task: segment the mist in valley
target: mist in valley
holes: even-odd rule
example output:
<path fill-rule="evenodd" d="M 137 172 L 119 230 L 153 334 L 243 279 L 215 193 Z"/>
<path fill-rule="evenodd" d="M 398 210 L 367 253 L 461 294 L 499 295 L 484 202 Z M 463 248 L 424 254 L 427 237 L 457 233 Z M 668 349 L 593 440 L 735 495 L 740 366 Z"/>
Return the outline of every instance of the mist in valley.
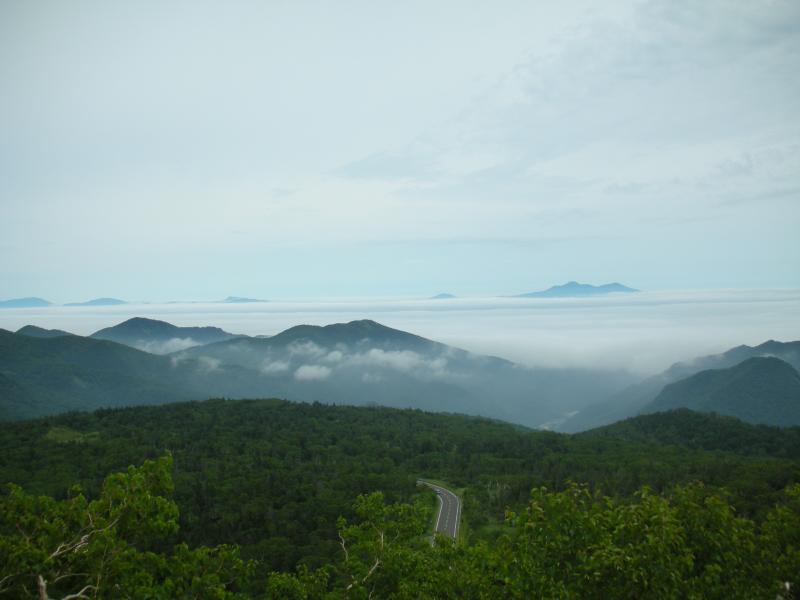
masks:
<path fill-rule="evenodd" d="M 181 326 L 214 326 L 236 334 L 271 336 L 298 324 L 325 325 L 365 318 L 478 354 L 496 356 L 532 367 L 626 370 L 639 377 L 660 372 L 673 363 L 721 351 L 742 344 L 754 345 L 770 339 L 791 340 L 800 338 L 800 290 L 650 291 L 598 298 L 534 299 L 484 297 L 432 300 L 387 298 L 278 301 L 242 304 L 194 303 L 136 303 L 115 307 L 49 307 L 37 309 L 8 309 L 0 311 L 0 328 L 14 331 L 27 324 L 86 335 L 136 316 L 162 320 Z M 163 354 L 198 345 L 189 338 L 176 339 L 141 349 Z"/>

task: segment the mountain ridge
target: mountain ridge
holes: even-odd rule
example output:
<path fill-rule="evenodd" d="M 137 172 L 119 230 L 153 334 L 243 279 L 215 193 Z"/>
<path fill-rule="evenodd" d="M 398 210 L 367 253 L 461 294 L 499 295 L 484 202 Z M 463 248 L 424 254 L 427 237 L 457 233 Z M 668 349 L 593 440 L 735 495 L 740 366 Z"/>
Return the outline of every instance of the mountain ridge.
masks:
<path fill-rule="evenodd" d="M 107 297 L 100 298 L 97 298 L 81 302 L 74 302 L 66 303 L 62 306 L 71 307 L 79 307 L 86 306 L 84 307 L 101 306 L 119 306 L 128 304 L 128 302 L 120 299 Z"/>
<path fill-rule="evenodd" d="M 55 337 L 68 336 L 73 334 L 69 332 L 57 329 L 47 329 L 32 325 L 29 324 L 22 327 L 15 332 L 15 333 L 32 337 L 42 337 L 40 338 Z"/>
<path fill-rule="evenodd" d="M 601 295 L 616 293 L 632 293 L 641 291 L 616 282 L 595 286 L 595 285 L 579 283 L 576 281 L 570 281 L 564 284 L 553 286 L 545 290 L 519 294 L 514 297 L 523 298 L 554 298 L 581 297 Z"/>
<path fill-rule="evenodd" d="M 625 373 L 569 369 L 528 368 L 497 357 L 479 355 L 364 319 L 322 326 L 298 325 L 269 338 L 235 337 L 162 355 L 152 354 L 99 337 L 32 338 L 8 332 L 5 346 L 0 345 L 0 371 L 41 393 L 44 401 L 24 412 L 25 416 L 99 407 L 105 405 L 170 402 L 179 399 L 201 399 L 211 397 L 281 397 L 293 400 L 358 405 L 368 404 L 469 414 L 499 419 L 531 427 L 558 420 L 565 410 L 579 410 L 597 390 L 610 392 L 627 384 L 631 377 Z M 177 328 L 168 323 L 139 318 L 106 329 L 132 329 L 138 336 L 146 325 L 173 336 Z M 129 377 L 130 394 L 117 394 L 123 377 Z M 93 361 L 98 361 L 99 369 L 93 369 Z M 107 344 L 101 352 L 96 345 Z M 71 351 L 62 352 L 69 343 Z"/>
<path fill-rule="evenodd" d="M 769 340 L 756 346 L 740 345 L 718 354 L 708 355 L 675 363 L 660 373 L 649 377 L 613 394 L 603 401 L 598 402 L 566 420 L 556 430 L 567 433 L 574 433 L 602 426 L 637 415 L 654 399 L 665 386 L 705 370 L 729 368 L 751 357 L 772 355 L 782 359 L 796 369 L 800 369 L 800 341 L 781 342 L 774 340 Z"/>
<path fill-rule="evenodd" d="M 113 341 L 156 354 L 166 354 L 189 347 L 207 344 L 242 337 L 212 326 L 198 327 L 180 327 L 164 321 L 140 317 L 134 317 L 119 324 L 96 331 L 90 337 L 97 339 L 103 339 Z"/>
<path fill-rule="evenodd" d="M 44 299 L 37 297 L 25 297 L 23 298 L 17 298 L 5 300 L 0 300 L 0 308 L 26 308 L 45 307 L 52 306 L 52 303 Z"/>
<path fill-rule="evenodd" d="M 800 425 L 800 373 L 789 363 L 773 356 L 755 356 L 726 369 L 707 369 L 673 383 L 666 385 L 654 400 L 644 407 L 643 413 L 660 412 L 677 408 L 686 408 L 703 412 L 712 412 L 739 418 L 749 423 L 780 426 Z"/>

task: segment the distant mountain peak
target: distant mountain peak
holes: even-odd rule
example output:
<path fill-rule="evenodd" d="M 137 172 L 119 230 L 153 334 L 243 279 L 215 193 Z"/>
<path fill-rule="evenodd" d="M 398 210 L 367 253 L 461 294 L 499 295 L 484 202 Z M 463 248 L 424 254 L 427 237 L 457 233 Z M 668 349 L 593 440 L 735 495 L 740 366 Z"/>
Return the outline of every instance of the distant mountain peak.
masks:
<path fill-rule="evenodd" d="M 100 330 L 92 334 L 93 338 L 113 341 L 156 354 L 166 354 L 177 350 L 199 345 L 204 345 L 241 337 L 227 332 L 217 327 L 180 327 L 164 321 L 142 317 L 133 317 L 114 326 Z"/>
<path fill-rule="evenodd" d="M 190 332 L 196 332 L 200 331 L 225 333 L 221 328 L 212 326 L 192 327 L 180 327 L 165 321 L 143 317 L 133 317 L 113 326 L 100 331 L 117 331 L 151 333 L 174 333 L 179 334 L 183 331 Z M 97 337 L 100 332 L 96 332 L 92 337 Z M 231 337 L 238 337 L 232 334 L 225 334 Z"/>
<path fill-rule="evenodd" d="M 521 294 L 515 297 L 535 298 L 534 297 L 550 298 L 563 297 L 579 297 L 601 295 L 615 293 L 631 293 L 640 291 L 616 282 L 604 284 L 597 286 L 589 284 L 580 283 L 576 281 L 568 281 L 567 283 L 550 287 L 546 290 Z"/>
<path fill-rule="evenodd" d="M 444 299 L 452 299 L 456 298 L 456 296 L 452 294 L 448 293 L 444 292 L 446 293 L 440 293 L 429 298 L 429 299 L 433 300 Z"/>
<path fill-rule="evenodd" d="M 352 326 L 373 327 L 379 329 L 392 329 L 372 319 L 360 319 L 358 320 L 354 320 L 343 324 L 347 326 Z M 338 324 L 331 324 L 324 327 L 332 327 Z"/>
<path fill-rule="evenodd" d="M 74 307 L 85 306 L 115 306 L 128 304 L 126 301 L 115 298 L 104 297 L 102 298 L 97 298 L 82 302 L 65 303 L 64 306 Z"/>
<path fill-rule="evenodd" d="M 133 317 L 107 329 L 135 329 L 145 327 L 156 327 L 166 329 L 177 329 L 177 326 L 174 325 L 165 321 L 143 317 Z"/>
<path fill-rule="evenodd" d="M 253 303 L 266 302 L 266 300 L 260 299 L 256 299 L 244 297 L 233 296 L 229 296 L 220 302 L 225 303 Z"/>
<path fill-rule="evenodd" d="M 392 328 L 370 319 L 361 319 L 343 323 L 336 323 L 322 326 L 316 325 L 297 325 L 281 332 L 271 338 L 272 343 L 289 343 L 293 341 L 308 340 L 325 347 L 332 347 L 338 344 L 353 345 L 368 339 L 375 343 L 391 345 L 398 342 L 427 345 L 436 343 L 410 333 Z"/>
<path fill-rule="evenodd" d="M 35 297 L 26 297 L 24 298 L 18 298 L 0 301 L 0 308 L 30 308 L 51 306 L 52 303 L 41 298 Z"/>

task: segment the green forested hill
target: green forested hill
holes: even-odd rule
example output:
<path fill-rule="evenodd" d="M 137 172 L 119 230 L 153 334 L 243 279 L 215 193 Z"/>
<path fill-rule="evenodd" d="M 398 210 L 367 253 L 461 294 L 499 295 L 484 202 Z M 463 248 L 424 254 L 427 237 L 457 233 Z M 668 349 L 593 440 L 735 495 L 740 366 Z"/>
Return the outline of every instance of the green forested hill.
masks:
<path fill-rule="evenodd" d="M 104 406 L 168 402 L 192 397 L 178 370 L 173 369 L 169 359 L 158 357 L 110 342 L 69 335 L 54 337 L 32 337 L 0 330 L 0 375 L 15 390 L 0 398 L 0 418 L 13 419 L 28 418 L 46 414 L 78 409 L 89 410 Z"/>
<path fill-rule="evenodd" d="M 654 412 L 683 407 L 698 411 L 718 413 L 737 417 L 747 422 L 783 426 L 800 425 L 800 373 L 788 363 L 775 357 L 753 357 L 727 369 L 715 369 L 702 371 L 683 380 L 667 385 L 655 399 L 642 412 Z"/>
<path fill-rule="evenodd" d="M 244 556 L 256 558 L 268 569 L 288 570 L 301 563 L 316 567 L 334 559 L 341 552 L 335 528 L 338 516 L 353 517 L 352 504 L 357 495 L 380 490 L 388 501 L 407 501 L 422 493 L 414 484 L 420 476 L 442 479 L 464 491 L 467 540 L 493 539 L 507 509 L 525 505 L 532 487 L 545 486 L 552 490 L 565 490 L 570 481 L 584 482 L 619 499 L 629 498 L 642 484 L 664 492 L 677 484 L 700 480 L 712 487 L 724 486 L 731 491 L 731 500 L 743 515 L 758 516 L 778 499 L 784 486 L 800 480 L 800 461 L 791 453 L 780 456 L 751 456 L 736 452 L 704 451 L 660 444 L 651 439 L 631 440 L 612 437 L 573 436 L 528 430 L 485 419 L 394 409 L 295 403 L 273 400 L 245 401 L 208 401 L 69 414 L 32 421 L 0 424 L 0 481 L 18 483 L 31 492 L 62 496 L 73 483 L 80 482 L 90 495 L 97 495 L 104 475 L 170 451 L 174 458 L 175 499 L 180 510 L 180 533 L 176 539 L 193 544 L 241 544 Z"/>
<path fill-rule="evenodd" d="M 777 358 L 787 363 L 796 369 L 800 369 L 800 341 L 784 342 L 770 340 L 756 346 L 738 346 L 720 354 L 698 357 L 692 360 L 676 363 L 662 373 L 655 375 L 615 393 L 606 400 L 590 406 L 571 417 L 558 427 L 559 431 L 574 433 L 599 427 L 635 416 L 645 411 L 666 410 L 687 405 L 682 403 L 659 406 L 649 406 L 664 388 L 670 384 L 687 379 L 703 371 L 729 369 L 752 358 L 769 357 Z M 752 422 L 774 422 L 755 419 L 746 419 Z M 715 410 L 711 408 L 692 407 L 698 410 Z"/>
<path fill-rule="evenodd" d="M 724 420 L 714 427 L 716 432 L 698 441 L 698 433 L 713 417 L 682 412 L 642 417 L 602 431 L 576 436 L 529 430 L 488 419 L 371 407 L 349 407 L 267 400 L 207 401 L 66 414 L 32 421 L 0 424 L 0 481 L 21 484 L 0 494 L 0 576 L 12 597 L 27 597 L 39 573 L 61 596 L 101 582 L 98 597 L 337 598 L 349 597 L 442 598 L 619 597 L 677 597 L 774 598 L 783 580 L 792 582 L 800 562 L 800 490 L 800 465 L 793 433 Z M 432 549 L 425 540 L 434 505 L 432 493 L 415 485 L 419 476 L 444 480 L 463 494 L 463 537 L 455 548 L 442 540 Z M 90 532 L 82 553 L 62 552 L 72 535 L 78 543 Z M 92 502 L 69 488 L 79 482 Z M 107 474 L 158 459 L 104 480 Z M 777 431 L 779 442 L 770 446 L 765 440 Z M 61 499 L 35 498 L 28 494 L 46 494 Z M 72 570 L 75 581 L 60 578 Z"/>
<path fill-rule="evenodd" d="M 0 330 L 0 420 L 16 420 L 75 410 L 92 410 L 101 408 L 163 403 L 219 396 L 252 397 L 263 396 L 265 389 L 271 389 L 260 373 L 234 365 L 223 365 L 204 359 L 181 359 L 155 355 L 114 342 L 73 335 L 44 337 Z"/>
<path fill-rule="evenodd" d="M 748 424 L 734 417 L 710 413 L 699 413 L 686 408 L 681 408 L 668 411 L 637 416 L 603 427 L 591 430 L 577 435 L 589 438 L 612 438 L 637 442 L 684 446 L 700 450 L 718 450 L 740 454 L 781 457 L 796 460 L 800 459 L 800 427 L 780 427 Z"/>

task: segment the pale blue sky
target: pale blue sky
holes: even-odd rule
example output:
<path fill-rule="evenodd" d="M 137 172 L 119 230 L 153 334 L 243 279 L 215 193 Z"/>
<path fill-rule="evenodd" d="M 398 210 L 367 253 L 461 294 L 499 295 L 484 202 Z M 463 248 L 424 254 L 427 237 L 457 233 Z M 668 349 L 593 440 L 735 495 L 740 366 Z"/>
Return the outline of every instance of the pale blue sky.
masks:
<path fill-rule="evenodd" d="M 261 298 L 520 293 L 573 279 L 595 283 L 618 281 L 643 289 L 800 287 L 800 6 L 796 1 L 476 2 L 6 2 L 0 4 L 0 299 L 35 294 L 59 302 L 102 296 L 157 300 L 251 296 Z"/>

